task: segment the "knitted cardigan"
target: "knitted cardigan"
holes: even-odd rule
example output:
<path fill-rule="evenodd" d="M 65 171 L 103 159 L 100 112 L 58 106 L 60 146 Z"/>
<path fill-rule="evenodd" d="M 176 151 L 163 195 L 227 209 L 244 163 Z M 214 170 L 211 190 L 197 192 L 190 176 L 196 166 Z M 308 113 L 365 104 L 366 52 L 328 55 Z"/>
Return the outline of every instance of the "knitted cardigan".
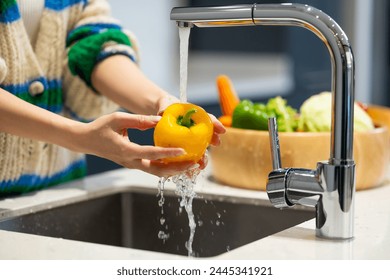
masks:
<path fill-rule="evenodd" d="M 0 87 L 20 98 L 35 105 L 64 116 L 82 121 L 89 121 L 100 115 L 115 111 L 118 106 L 93 90 L 90 77 L 94 66 L 100 61 L 111 55 L 118 54 L 126 55 L 133 60 L 137 61 L 137 47 L 135 39 L 129 32 L 122 29 L 118 22 L 111 18 L 108 2 L 104 0 L 46 0 L 35 47 L 31 45 L 19 12 L 18 6 L 15 0 L 0 0 Z M 84 176 L 86 172 L 85 156 L 55 145 L 7 134 L 0 131 L 0 196 L 31 191 L 41 189 Z M 38 81 L 43 85 L 43 92 L 37 95 L 31 94 L 31 84 Z"/>

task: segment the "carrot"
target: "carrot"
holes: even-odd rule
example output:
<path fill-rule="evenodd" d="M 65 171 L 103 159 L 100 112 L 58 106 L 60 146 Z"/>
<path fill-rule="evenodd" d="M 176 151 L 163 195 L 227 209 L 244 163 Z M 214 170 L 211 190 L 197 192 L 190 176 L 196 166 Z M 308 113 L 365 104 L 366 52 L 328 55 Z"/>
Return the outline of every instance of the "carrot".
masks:
<path fill-rule="evenodd" d="M 222 113 L 222 115 L 230 116 L 232 115 L 235 108 L 240 101 L 240 100 L 236 93 L 232 83 L 228 76 L 224 75 L 219 75 L 217 78 L 217 84 L 219 96 L 220 105 Z"/>
<path fill-rule="evenodd" d="M 221 116 L 217 119 L 226 127 L 231 127 L 232 125 L 232 116 L 224 115 Z"/>

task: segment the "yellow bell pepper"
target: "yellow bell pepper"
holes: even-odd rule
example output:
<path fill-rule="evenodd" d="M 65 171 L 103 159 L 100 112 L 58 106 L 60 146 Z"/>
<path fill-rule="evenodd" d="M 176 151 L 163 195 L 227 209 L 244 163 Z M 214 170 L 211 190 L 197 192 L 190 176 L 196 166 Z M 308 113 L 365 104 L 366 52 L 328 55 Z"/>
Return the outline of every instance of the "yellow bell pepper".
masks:
<path fill-rule="evenodd" d="M 175 157 L 162 159 L 165 162 L 192 161 L 197 162 L 202 158 L 212 138 L 213 132 L 213 124 L 207 112 L 202 108 L 196 105 L 188 103 L 177 103 L 169 106 L 164 112 L 161 119 L 155 127 L 154 136 L 154 142 L 156 146 L 165 147 L 176 147 L 183 148 L 187 154 Z"/>

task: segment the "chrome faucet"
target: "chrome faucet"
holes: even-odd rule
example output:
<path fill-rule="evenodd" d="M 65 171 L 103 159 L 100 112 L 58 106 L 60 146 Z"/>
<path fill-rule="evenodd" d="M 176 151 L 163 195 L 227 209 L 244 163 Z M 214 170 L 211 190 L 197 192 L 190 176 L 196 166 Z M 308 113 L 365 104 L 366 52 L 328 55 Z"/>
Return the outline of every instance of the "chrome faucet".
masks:
<path fill-rule="evenodd" d="M 330 158 L 326 161 L 318 162 L 316 170 L 312 170 L 296 168 L 282 168 L 280 158 L 277 130 L 275 120 L 270 120 L 269 125 L 271 148 L 273 160 L 273 170 L 269 175 L 267 186 L 267 192 L 270 200 L 275 207 L 281 208 L 290 207 L 296 204 L 316 207 L 316 236 L 333 239 L 349 239 L 353 237 L 354 204 L 355 184 L 355 164 L 353 158 L 353 127 L 354 105 L 354 61 L 351 46 L 345 33 L 333 19 L 323 12 L 309 5 L 285 3 L 287 4 L 262 4 L 207 7 L 181 7 L 173 8 L 171 12 L 171 20 L 175 20 L 180 27 L 222 27 L 264 25 L 297 26 L 303 27 L 313 32 L 323 41 L 329 51 L 332 67 L 332 121 Z"/>

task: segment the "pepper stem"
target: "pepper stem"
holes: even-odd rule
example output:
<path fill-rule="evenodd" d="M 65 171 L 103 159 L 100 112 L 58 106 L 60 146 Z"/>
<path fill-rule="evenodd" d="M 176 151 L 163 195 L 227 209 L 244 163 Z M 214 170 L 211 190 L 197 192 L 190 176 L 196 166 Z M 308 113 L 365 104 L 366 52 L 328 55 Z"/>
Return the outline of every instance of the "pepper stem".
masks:
<path fill-rule="evenodd" d="M 186 112 L 184 116 L 179 116 L 178 120 L 177 118 L 177 123 L 180 125 L 184 126 L 188 128 L 194 125 L 194 121 L 191 118 L 193 114 L 197 112 L 198 111 L 194 108 L 191 108 Z"/>

